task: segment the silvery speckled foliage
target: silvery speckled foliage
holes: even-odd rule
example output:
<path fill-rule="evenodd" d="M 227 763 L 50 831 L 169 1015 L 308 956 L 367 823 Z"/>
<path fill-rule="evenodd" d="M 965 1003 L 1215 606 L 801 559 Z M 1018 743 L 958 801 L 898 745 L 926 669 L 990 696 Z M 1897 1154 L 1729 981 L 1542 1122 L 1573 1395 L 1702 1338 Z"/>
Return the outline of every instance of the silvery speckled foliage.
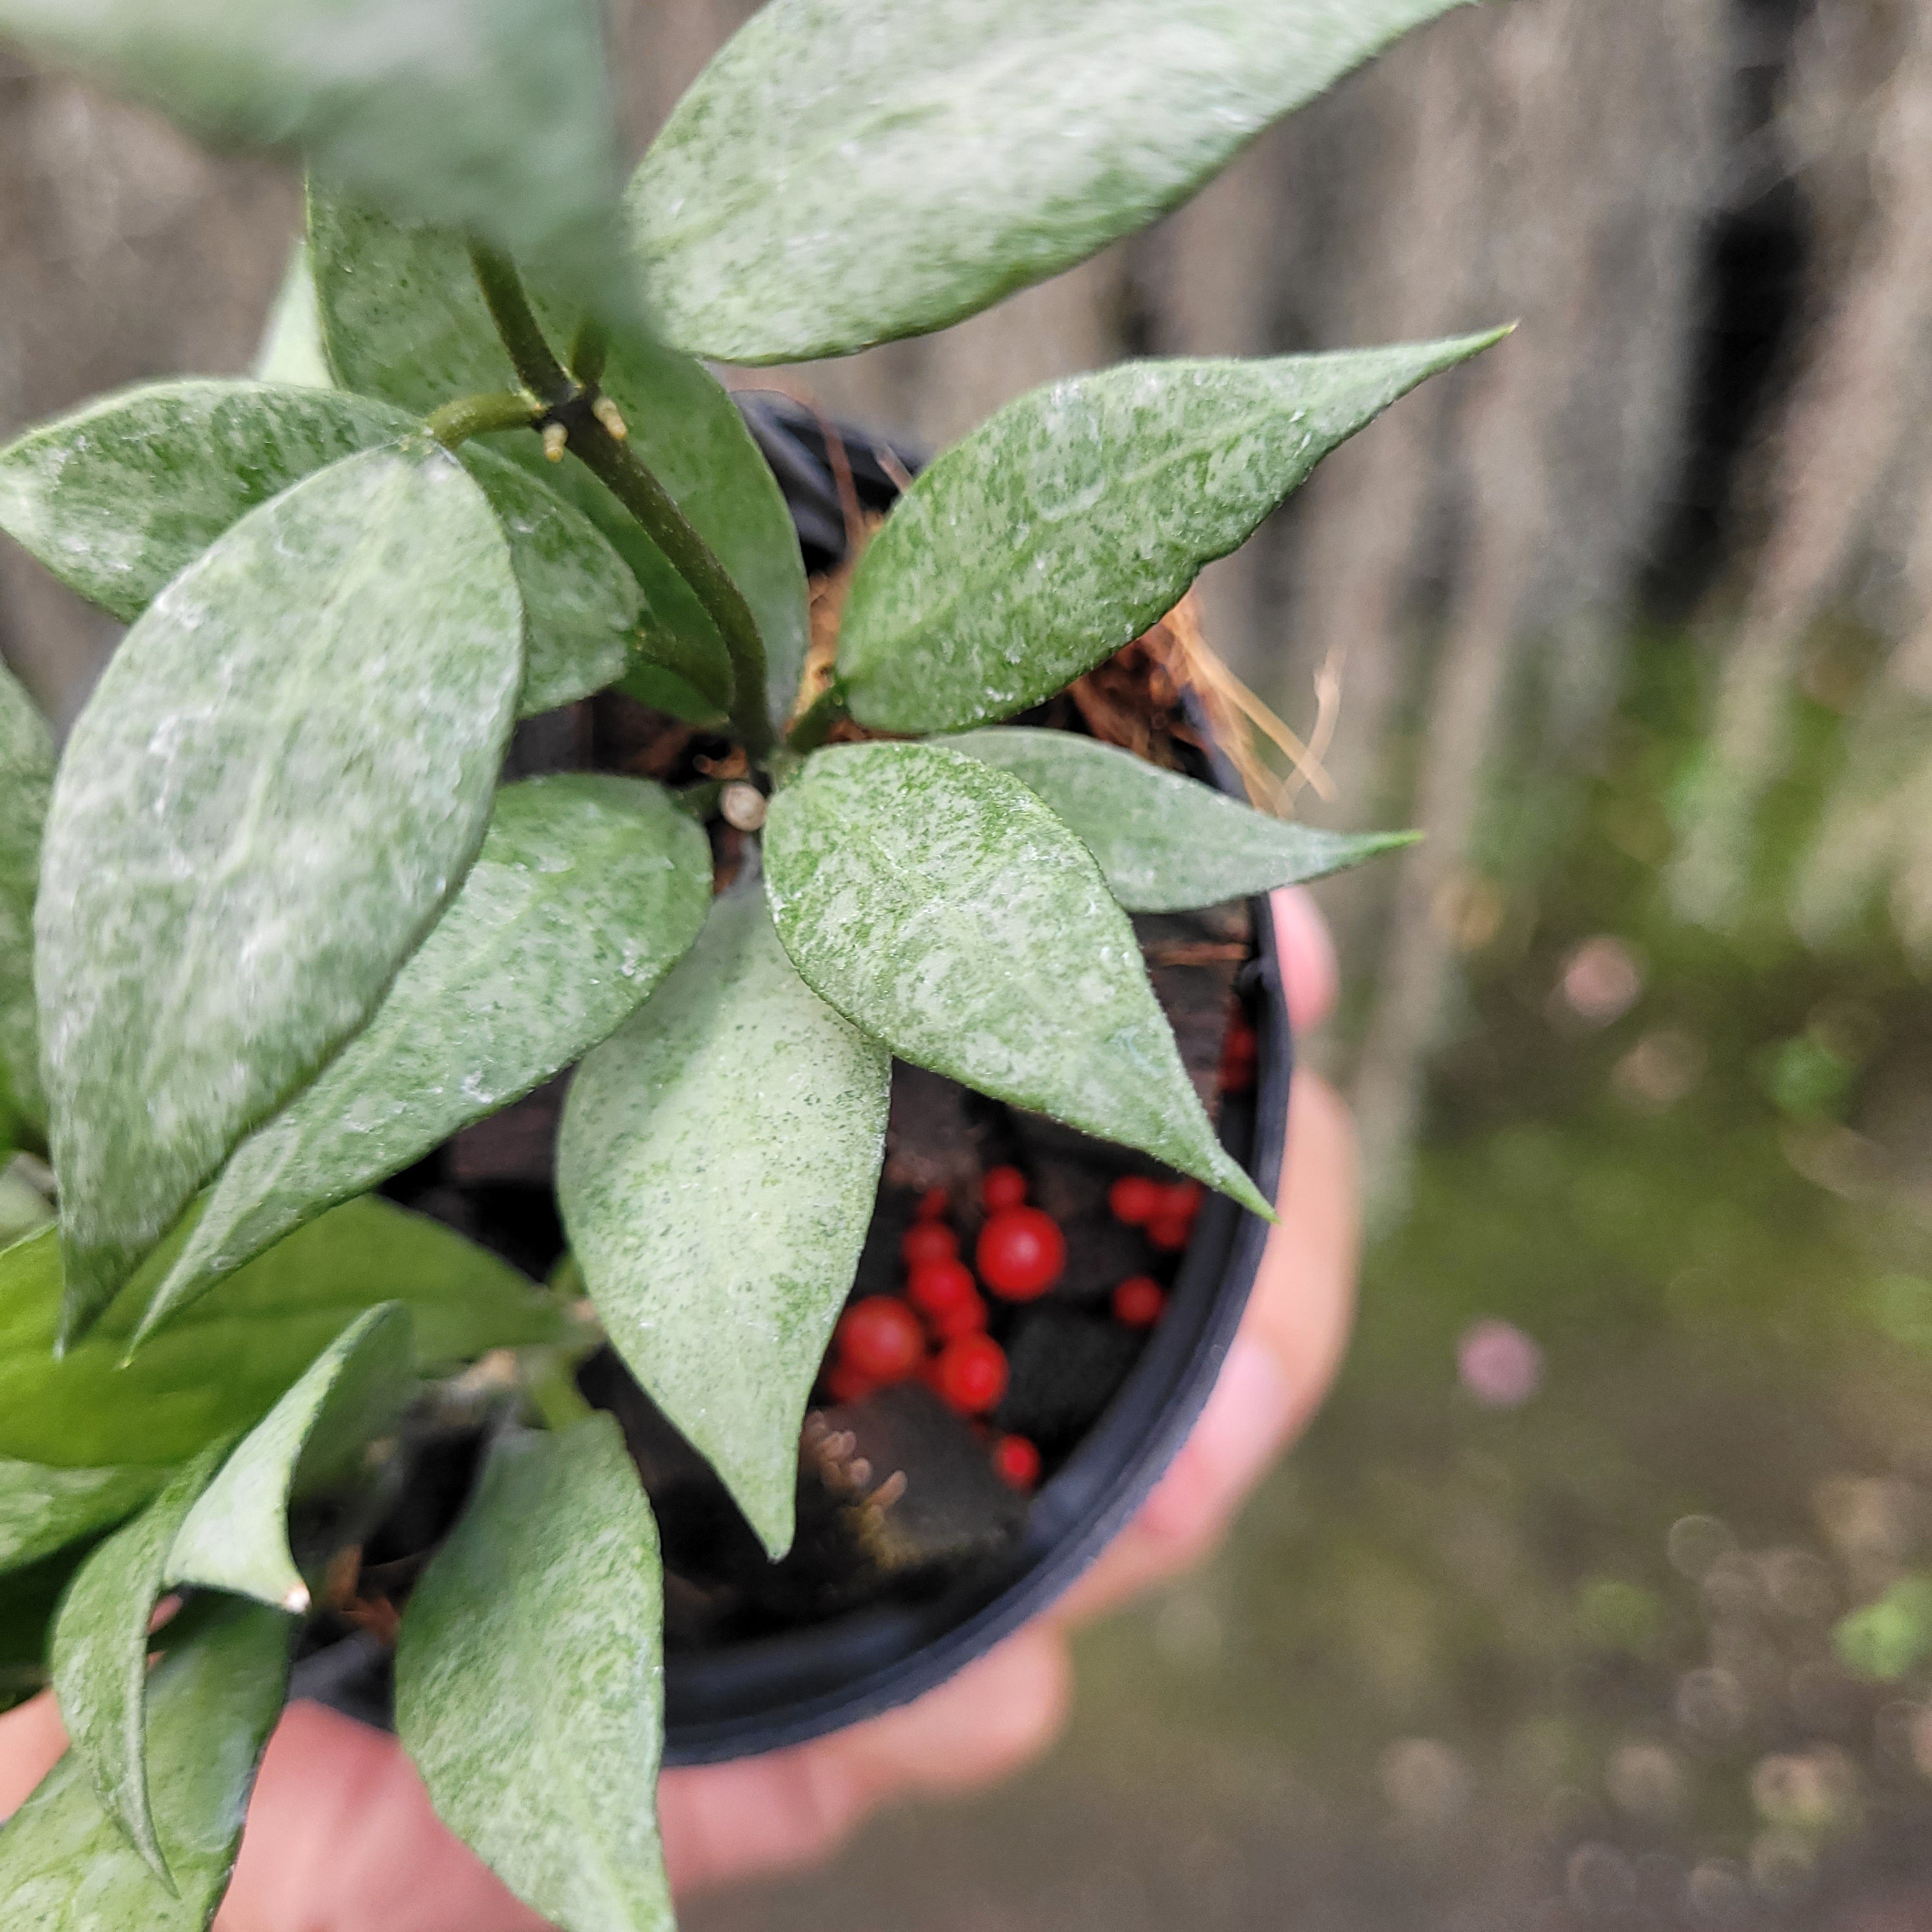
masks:
<path fill-rule="evenodd" d="M 205 1932 L 219 1903 L 296 1631 L 382 1479 L 400 1417 L 428 1384 L 494 1351 L 513 1363 L 516 1415 L 406 1608 L 397 1664 L 399 1728 L 442 1816 L 527 1903 L 569 1932 L 646 1932 L 671 1920 L 652 1810 L 662 1702 L 656 1528 L 615 1426 L 586 1412 L 570 1370 L 606 1337 L 726 1484 L 775 1559 L 790 1542 L 799 1422 L 857 1262 L 878 1180 L 892 1055 L 1148 1154 L 1268 1214 L 1201 1106 L 1148 982 L 1127 914 L 1203 906 L 1336 869 L 1390 843 L 1290 826 L 1094 741 L 1012 722 L 1135 637 L 1379 410 L 1494 337 L 1268 359 L 1131 363 L 1022 397 L 926 470 L 863 554 L 830 670 L 807 689 L 808 586 L 782 491 L 707 356 L 747 363 L 833 354 L 950 323 L 1142 226 L 1196 189 L 1262 128 L 1451 0 L 772 0 L 698 80 L 622 192 L 595 0 L 0 0 L 0 38 L 116 85 L 213 140 L 289 152 L 310 171 L 308 228 L 250 380 L 158 382 L 98 400 L 0 450 L 0 530 L 130 628 L 60 754 L 26 693 L 0 676 L 0 1126 L 53 1172 L 58 1221 L 0 1253 L 0 1688 L 49 1661 L 73 1748 L 0 1837 L 0 1916 L 8 1926 Z M 580 1060 L 560 1142 L 558 1201 L 586 1300 L 572 1300 L 369 1191 L 454 1134 Z M 743 756 L 733 824 L 764 826 L 731 891 L 715 897 L 706 822 L 719 790 L 586 774 L 502 782 L 515 721 L 613 687 L 730 739 Z M 158 1595 L 186 1585 L 189 1608 L 153 1634 Z"/>

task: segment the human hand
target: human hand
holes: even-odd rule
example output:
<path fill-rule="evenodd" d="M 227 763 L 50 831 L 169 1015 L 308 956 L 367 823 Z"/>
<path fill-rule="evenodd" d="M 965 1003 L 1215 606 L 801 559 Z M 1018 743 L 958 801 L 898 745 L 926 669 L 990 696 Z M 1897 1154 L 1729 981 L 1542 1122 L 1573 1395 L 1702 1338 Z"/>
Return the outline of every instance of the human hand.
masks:
<path fill-rule="evenodd" d="M 1270 1238 L 1240 1328 L 1198 1425 L 1136 1520 L 1054 1610 L 948 1682 L 910 1705 L 829 1737 L 760 1758 L 664 1772 L 658 1790 L 661 1821 L 673 1886 L 680 1894 L 818 1862 L 885 1802 L 967 1790 L 999 1780 L 1047 1748 L 1062 1726 L 1069 1700 L 1068 1631 L 1210 1555 L 1249 1490 L 1316 1411 L 1340 1361 L 1352 1313 L 1358 1244 L 1357 1183 L 1353 1135 L 1343 1102 L 1318 1076 L 1298 1072 L 1292 1093 L 1279 1226 Z M 420 1780 L 394 1739 L 314 1704 L 298 1702 L 285 1713 L 264 1758 L 234 1879 L 214 1932 L 544 1932 L 543 1925 L 435 1817 Z M 1306 894 L 1289 890 L 1272 896 L 1292 1022 L 1298 1034 L 1318 1023 L 1333 1004 L 1337 976 L 1326 931 Z M 0 1720 L 0 1817 L 19 1803 L 65 1748 L 57 1711 L 46 1694 Z"/>

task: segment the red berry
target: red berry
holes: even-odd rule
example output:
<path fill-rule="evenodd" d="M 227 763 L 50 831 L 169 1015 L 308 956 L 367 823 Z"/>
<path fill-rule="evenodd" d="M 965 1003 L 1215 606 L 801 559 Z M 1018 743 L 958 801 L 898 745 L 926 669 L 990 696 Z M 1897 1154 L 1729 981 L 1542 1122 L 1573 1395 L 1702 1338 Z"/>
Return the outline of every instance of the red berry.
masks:
<path fill-rule="evenodd" d="M 922 1222 L 942 1219 L 948 1211 L 949 1199 L 946 1190 L 942 1186 L 934 1186 L 926 1190 L 922 1196 L 916 1210 L 917 1218 Z"/>
<path fill-rule="evenodd" d="M 1030 1300 L 1046 1292 L 1060 1277 L 1066 1256 L 1064 1234 L 1050 1216 L 1039 1209 L 1019 1206 L 994 1214 L 982 1227 L 976 1244 L 976 1257 L 979 1276 L 993 1292 L 1012 1300 Z"/>
<path fill-rule="evenodd" d="M 1148 1223 L 1145 1232 L 1151 1246 L 1162 1252 L 1178 1252 L 1186 1248 L 1192 1228 L 1191 1218 L 1163 1211 Z"/>
<path fill-rule="evenodd" d="M 916 1316 L 904 1304 L 891 1296 L 876 1295 L 863 1299 L 848 1307 L 838 1323 L 836 1336 L 842 1364 L 848 1365 L 858 1373 L 882 1383 L 900 1379 L 916 1370 L 925 1353 L 924 1336 Z"/>
<path fill-rule="evenodd" d="M 1028 1439 L 1013 1434 L 998 1437 L 992 1448 L 992 1460 L 996 1473 L 1012 1488 L 1030 1491 L 1038 1482 L 1041 1468 L 1041 1456 L 1036 1445 Z"/>
<path fill-rule="evenodd" d="M 976 1291 L 965 1300 L 929 1316 L 928 1322 L 934 1335 L 943 1342 L 986 1329 L 988 1316 L 985 1300 Z"/>
<path fill-rule="evenodd" d="M 1109 1189 L 1108 1198 L 1111 1211 L 1118 1220 L 1129 1226 L 1143 1226 L 1162 1205 L 1166 1190 L 1160 1184 L 1146 1176 L 1129 1174 L 1116 1180 Z"/>
<path fill-rule="evenodd" d="M 1025 1178 L 1016 1168 L 1000 1166 L 988 1171 L 982 1179 L 981 1198 L 983 1208 L 989 1215 L 1022 1206 L 1027 1198 L 1028 1185 Z"/>
<path fill-rule="evenodd" d="M 954 1260 L 958 1252 L 958 1240 L 952 1229 L 939 1222 L 920 1220 L 902 1238 L 901 1256 L 909 1268 L 916 1269 L 925 1265 Z"/>
<path fill-rule="evenodd" d="M 944 1400 L 957 1412 L 968 1415 L 983 1413 L 995 1407 L 1005 1392 L 1008 1376 L 1006 1358 L 1000 1347 L 985 1334 L 964 1335 L 948 1342 L 936 1359 L 934 1371 L 934 1386 Z"/>
<path fill-rule="evenodd" d="M 849 1361 L 838 1361 L 825 1372 L 824 1385 L 834 1401 L 841 1403 L 853 1403 L 873 1393 L 878 1385 L 873 1379 L 857 1371 Z"/>
<path fill-rule="evenodd" d="M 923 1263 L 912 1270 L 905 1292 L 907 1300 L 922 1314 L 931 1317 L 979 1300 L 973 1273 L 962 1262 L 950 1259 Z"/>
<path fill-rule="evenodd" d="M 1198 1213 L 1205 1194 L 1202 1184 L 1189 1179 L 1163 1189 L 1163 1203 L 1156 1217 L 1163 1215 L 1175 1218 L 1190 1220 Z"/>
<path fill-rule="evenodd" d="M 1114 1318 L 1125 1326 L 1138 1328 L 1151 1327 L 1158 1321 L 1164 1309 L 1166 1297 L 1160 1286 L 1149 1276 L 1136 1276 L 1122 1281 L 1113 1291 L 1112 1305 Z"/>

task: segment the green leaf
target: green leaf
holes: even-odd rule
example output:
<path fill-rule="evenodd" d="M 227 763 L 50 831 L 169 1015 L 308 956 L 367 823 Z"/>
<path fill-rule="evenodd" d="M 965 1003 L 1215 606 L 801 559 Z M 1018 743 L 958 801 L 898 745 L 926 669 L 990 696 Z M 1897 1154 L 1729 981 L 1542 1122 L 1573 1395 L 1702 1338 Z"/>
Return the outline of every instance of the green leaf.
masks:
<path fill-rule="evenodd" d="M 387 1303 L 361 1315 L 324 1351 L 233 1451 L 188 1513 L 168 1552 L 164 1580 L 169 1584 L 196 1584 L 246 1595 L 296 1614 L 308 1610 L 311 1597 L 290 1547 L 287 1516 L 290 1502 L 346 1476 L 370 1439 L 391 1424 L 414 1394 L 410 1316 L 400 1303 Z"/>
<path fill-rule="evenodd" d="M 322 342 L 320 312 L 305 242 L 298 240 L 292 250 L 283 281 L 274 301 L 250 374 L 263 382 L 325 390 L 334 386 Z"/>
<path fill-rule="evenodd" d="M 172 1463 L 259 1420 L 356 1314 L 387 1300 L 404 1300 L 413 1315 L 418 1352 L 425 1365 L 453 1366 L 495 1348 L 566 1342 L 573 1333 L 568 1316 L 507 1264 L 444 1226 L 372 1196 L 336 1208 L 210 1291 L 148 1340 L 126 1368 L 118 1366 L 143 1310 L 178 1249 L 173 1237 L 136 1276 L 88 1337 L 56 1360 L 52 1352 L 62 1287 L 58 1240 L 51 1228 L 0 1254 L 0 1454 L 57 1466 Z"/>
<path fill-rule="evenodd" d="M 93 1552 L 79 1570 L 54 1622 L 50 1649 L 51 1677 L 71 1747 L 87 1772 L 99 1802 L 171 1893 L 176 1889 L 157 1838 L 146 1776 L 146 1696 L 152 1616 L 174 1537 L 220 1462 L 224 1446 L 217 1443 L 180 1471 L 142 1513 Z"/>
<path fill-rule="evenodd" d="M 359 396 L 250 381 L 192 380 L 140 386 L 110 394 L 28 432 L 0 452 L 0 526 L 75 592 L 128 622 L 139 616 L 167 584 L 246 513 L 314 472 L 395 437 L 409 420 Z"/>
<path fill-rule="evenodd" d="M 64 1467 L 0 1458 L 0 1573 L 23 1568 L 78 1540 L 110 1526 L 140 1507 L 167 1477 L 166 1469 L 142 1467 Z"/>
<path fill-rule="evenodd" d="M 646 287 L 672 340 L 694 352 L 731 362 L 770 362 L 836 355 L 956 322 L 1016 290 L 1071 266 L 1186 199 L 1264 128 L 1412 26 L 1446 10 L 1451 0 L 772 0 L 731 40 L 681 99 L 633 179 L 626 202 Z"/>
<path fill-rule="evenodd" d="M 802 982 L 779 944 L 755 886 L 722 896 L 695 945 L 660 992 L 584 1063 L 569 1095 L 560 1137 L 558 1192 L 569 1240 L 611 1342 L 658 1404 L 716 1469 L 776 1559 L 793 1539 L 798 1432 L 814 1377 L 852 1280 L 875 1198 L 890 1087 L 890 1058 Z"/>
<path fill-rule="evenodd" d="M 1115 898 L 1130 912 L 1166 912 L 1208 906 L 1327 875 L 1412 842 L 1414 834 L 1341 834 L 1274 818 L 1186 776 L 1155 766 L 1128 752 L 1066 731 L 1010 728 L 986 729 L 929 742 L 1010 772 L 1038 794 L 1094 855 Z"/>
<path fill-rule="evenodd" d="M 369 1024 L 302 1094 L 237 1148 L 143 1321 L 147 1328 L 328 1206 L 401 1169 L 461 1127 L 496 1110 L 572 1062 L 610 1033 L 668 973 L 699 932 L 710 902 L 710 854 L 704 835 L 658 786 L 612 776 L 542 777 L 503 789 L 480 856 L 442 920 L 404 969 Z"/>
<path fill-rule="evenodd" d="M 76 591 L 128 620 L 137 616 L 167 584 L 252 509 L 330 464 L 410 435 L 417 425 L 407 412 L 346 392 L 256 382 L 189 380 L 128 390 L 30 432 L 0 454 L 0 524 Z M 616 682 L 632 664 L 632 634 L 642 614 L 642 595 L 620 556 L 588 518 L 503 455 L 470 445 L 460 454 L 497 516 L 525 609 L 526 668 L 520 716 L 547 710 Z"/>
<path fill-rule="evenodd" d="M 730 396 L 698 362 L 621 328 L 612 336 L 601 386 L 626 417 L 632 446 L 669 492 L 744 595 L 765 640 L 770 698 L 775 718 L 788 715 L 802 668 L 810 624 L 802 562 L 784 496 Z M 454 394 L 502 389 L 515 381 L 458 236 L 400 225 L 322 194 L 310 194 L 310 235 L 329 356 L 346 385 L 423 415 Z M 646 601 L 645 651 L 722 705 L 717 684 L 724 647 L 695 597 L 622 506 L 580 464 L 544 464 L 535 438 L 521 433 L 493 444 L 542 476 L 598 525 L 637 574 Z M 569 306 L 538 300 L 554 344 L 569 340 L 577 317 Z M 701 682 L 688 668 L 710 661 L 712 674 Z"/>
<path fill-rule="evenodd" d="M 46 826 L 36 924 L 36 980 L 68 1274 L 64 1338 L 82 1333 L 244 1133 L 293 1094 L 368 1017 L 470 866 L 484 832 L 522 674 L 521 608 L 503 540 L 483 495 L 452 456 L 428 442 L 345 458 L 248 514 L 176 580 L 128 634 L 74 729 L 56 777 Z"/>
<path fill-rule="evenodd" d="M 632 635 L 644 612 L 640 588 L 621 556 L 590 520 L 511 460 L 495 452 L 471 445 L 463 448 L 460 459 L 484 492 L 503 531 L 526 614 L 526 668 L 518 714 L 527 717 L 574 701 L 619 681 L 632 662 Z"/>
<path fill-rule="evenodd" d="M 1183 361 L 1132 363 L 1055 383 L 1019 398 L 929 465 L 899 501 L 860 562 L 844 614 L 837 661 L 853 716 L 874 728 L 909 733 L 955 730 L 1003 718 L 1051 695 L 1129 641 L 1174 606 L 1205 563 L 1234 549 L 1331 450 L 1416 385 L 1499 339 L 1495 334 L 1454 341 L 1257 362 Z"/>
<path fill-rule="evenodd" d="M 878 742 L 821 750 L 772 802 L 764 836 L 767 890 L 778 935 L 802 976 L 820 996 L 900 1056 L 998 1098 L 1149 1154 L 1272 1219 L 1266 1202 L 1214 1136 L 1148 981 L 1134 934 L 1090 853 L 1025 784 L 995 767 L 926 745 Z"/>
<path fill-rule="evenodd" d="M 592 250 L 606 239 L 616 189 L 616 138 L 600 10 L 592 0 L 278 0 L 267 5 L 229 0 L 101 0 L 78 8 L 59 0 L 0 0 L 0 33 L 44 61 L 77 67 L 108 87 L 160 110 L 210 144 L 298 152 L 323 178 L 338 182 L 401 214 L 481 232 L 514 252 L 548 257 L 590 280 Z"/>
<path fill-rule="evenodd" d="M 512 1434 L 498 1440 L 465 1514 L 410 1597 L 395 1664 L 397 1730 L 441 1817 L 531 1909 L 565 1932 L 670 1932 L 674 1922 L 655 1820 L 655 1784 L 660 1750 L 662 1585 L 656 1529 L 615 1422 L 598 1414 L 560 1436 Z"/>
<path fill-rule="evenodd" d="M 36 1120 L 45 1117 L 38 1073 L 38 1038 L 32 982 L 33 914 L 42 832 L 55 766 L 53 746 L 46 722 L 12 674 L 0 665 L 0 1069 L 10 1102 Z"/>
<path fill-rule="evenodd" d="M 256 1769 L 286 1693 L 290 1626 L 281 1615 L 253 1605 L 230 1605 L 170 1649 L 148 1683 L 148 1784 L 153 1794 L 157 1839 L 179 1891 L 172 1897 L 154 1876 L 117 1823 L 102 1810 L 76 1754 L 66 1754 L 0 1832 L 0 1922 L 26 1932 L 206 1932 L 230 1880 Z"/>

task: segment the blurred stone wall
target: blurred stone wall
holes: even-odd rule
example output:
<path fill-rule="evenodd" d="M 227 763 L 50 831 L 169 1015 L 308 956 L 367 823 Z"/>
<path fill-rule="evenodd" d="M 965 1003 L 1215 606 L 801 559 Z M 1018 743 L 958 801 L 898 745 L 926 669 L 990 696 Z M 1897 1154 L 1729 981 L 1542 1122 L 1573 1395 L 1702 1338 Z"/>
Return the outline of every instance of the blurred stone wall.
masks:
<path fill-rule="evenodd" d="M 1819 616 L 1848 602 L 1881 638 L 1858 769 L 1794 903 L 1821 936 L 1879 894 L 1932 940 L 1932 765 L 1899 700 L 1932 705 L 1932 441 L 1916 430 L 1932 345 L 1932 0 L 1487 0 L 1428 28 L 1254 146 L 1216 184 L 1151 231 L 950 332 L 828 364 L 746 374 L 929 446 L 943 445 L 1025 388 L 1128 354 L 1274 353 L 1427 335 L 1518 320 L 1516 335 L 1472 368 L 1426 387 L 1337 455 L 1242 554 L 1210 568 L 1202 589 L 1209 636 L 1295 728 L 1321 730 L 1337 796 L 1310 810 L 1328 824 L 1420 823 L 1432 836 L 1402 866 L 1329 891 L 1360 1006 L 1349 1058 L 1369 1144 L 1391 1178 L 1414 1127 L 1428 1054 L 1453 1018 L 1458 950 L 1481 939 L 1486 914 L 1478 855 L 1485 800 L 1521 759 L 1554 766 L 1582 759 L 1619 688 L 1629 619 L 1655 596 L 1662 558 L 1722 673 L 1717 754 L 1676 878 L 1685 905 L 1720 920 L 1759 798 L 1786 757 L 1786 709 Z M 0 65 L 0 434 L 110 385 L 169 371 L 244 368 L 296 223 L 298 195 L 285 170 L 204 158 L 146 116 L 12 64 Z M 630 138 L 638 147 L 748 8 L 741 0 L 618 0 L 614 38 Z M 76 705 L 113 635 L 17 554 L 0 552 L 0 648 L 62 717 Z M 1776 194 L 1802 204 L 1808 329 L 1786 341 L 1750 308 L 1714 325 L 1726 236 Z M 1734 380 L 1757 349 L 1770 356 L 1761 391 Z M 1712 457 L 1713 386 L 1732 400 Z"/>

